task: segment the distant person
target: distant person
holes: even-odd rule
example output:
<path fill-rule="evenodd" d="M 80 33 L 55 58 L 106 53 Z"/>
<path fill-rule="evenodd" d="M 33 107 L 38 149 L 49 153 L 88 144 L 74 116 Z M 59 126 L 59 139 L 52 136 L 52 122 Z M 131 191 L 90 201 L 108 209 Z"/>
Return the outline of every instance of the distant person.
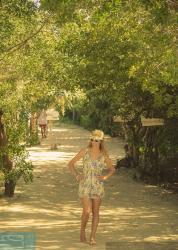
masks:
<path fill-rule="evenodd" d="M 47 127 L 49 128 L 49 139 L 51 140 L 49 140 L 51 143 L 51 150 L 56 150 L 58 149 L 58 145 L 56 135 L 53 135 L 52 130 L 53 130 L 54 122 L 54 121 L 58 121 L 59 119 L 59 113 L 60 112 L 56 111 L 55 107 L 51 106 L 47 111 L 46 114 L 47 112 L 47 125 L 48 123 Z"/>
<path fill-rule="evenodd" d="M 102 198 L 105 196 L 104 185 L 104 181 L 108 179 L 116 171 L 109 156 L 104 146 L 104 135 L 103 131 L 99 130 L 94 130 L 91 135 L 89 145 L 81 149 L 78 153 L 68 164 L 68 166 L 71 172 L 76 178 L 77 181 L 79 181 L 79 187 L 78 194 L 83 206 L 83 211 L 81 219 L 80 242 L 88 243 L 85 233 L 85 229 L 88 221 L 91 209 L 92 209 L 92 228 L 89 243 L 91 245 L 96 245 L 96 234 L 97 228 L 99 221 L 99 210 L 101 203 Z M 83 174 L 78 174 L 76 170 L 74 165 L 79 159 L 83 158 Z M 107 175 L 103 175 L 102 172 L 105 167 L 105 163 L 110 171 Z"/>
<path fill-rule="evenodd" d="M 41 128 L 41 132 L 42 138 L 46 138 L 47 137 L 46 132 L 47 134 L 47 115 L 45 110 L 43 109 L 40 114 L 38 118 L 38 124 L 40 127 Z"/>

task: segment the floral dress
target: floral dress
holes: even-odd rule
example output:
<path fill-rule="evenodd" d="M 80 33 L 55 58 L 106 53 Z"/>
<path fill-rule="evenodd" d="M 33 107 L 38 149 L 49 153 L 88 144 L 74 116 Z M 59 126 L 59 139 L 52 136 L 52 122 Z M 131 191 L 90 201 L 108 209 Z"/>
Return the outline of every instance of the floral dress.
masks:
<path fill-rule="evenodd" d="M 104 185 L 103 181 L 102 181 L 97 178 L 97 175 L 102 175 L 102 172 L 105 167 L 104 157 L 103 154 L 99 155 L 97 159 L 94 160 L 92 159 L 88 148 L 87 147 L 85 154 L 83 158 L 83 166 L 82 168 L 84 177 L 79 183 L 79 188 L 78 192 L 79 198 L 83 198 L 81 197 L 86 196 L 90 198 L 95 198 L 99 196 L 100 198 L 104 198 L 105 196 Z"/>

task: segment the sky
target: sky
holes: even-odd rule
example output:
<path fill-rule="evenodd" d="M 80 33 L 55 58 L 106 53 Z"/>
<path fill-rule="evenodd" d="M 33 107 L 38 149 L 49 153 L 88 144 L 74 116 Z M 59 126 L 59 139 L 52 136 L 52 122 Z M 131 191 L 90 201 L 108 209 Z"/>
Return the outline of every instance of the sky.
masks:
<path fill-rule="evenodd" d="M 38 7 L 40 6 L 40 0 L 34 0 L 35 5 Z"/>

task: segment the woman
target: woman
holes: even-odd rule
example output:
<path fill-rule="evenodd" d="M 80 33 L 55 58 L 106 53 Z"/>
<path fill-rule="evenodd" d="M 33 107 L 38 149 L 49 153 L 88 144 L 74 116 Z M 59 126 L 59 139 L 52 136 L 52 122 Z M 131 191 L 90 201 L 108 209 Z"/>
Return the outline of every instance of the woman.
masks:
<path fill-rule="evenodd" d="M 40 114 L 38 118 L 38 123 L 41 129 L 41 132 L 42 138 L 46 138 L 46 134 L 47 122 L 47 115 L 45 110 L 43 109 Z"/>
<path fill-rule="evenodd" d="M 89 144 L 86 148 L 82 148 L 79 152 L 68 164 L 68 166 L 71 172 L 76 178 L 77 181 L 79 181 L 79 188 L 78 193 L 82 203 L 83 209 L 81 220 L 80 238 L 80 242 L 88 243 L 85 234 L 85 230 L 89 217 L 91 209 L 92 211 L 92 227 L 89 244 L 94 246 L 96 243 L 96 234 L 97 228 L 99 221 L 99 210 L 101 203 L 103 197 L 105 196 L 104 185 L 103 181 L 107 180 L 115 171 L 115 169 L 110 158 L 109 157 L 107 152 L 104 146 L 104 135 L 103 131 L 99 130 L 94 130 L 91 135 Z M 74 166 L 74 165 L 79 159 L 83 158 L 83 174 L 78 174 Z M 110 171 L 107 175 L 102 175 L 102 171 L 105 167 L 105 162 Z"/>

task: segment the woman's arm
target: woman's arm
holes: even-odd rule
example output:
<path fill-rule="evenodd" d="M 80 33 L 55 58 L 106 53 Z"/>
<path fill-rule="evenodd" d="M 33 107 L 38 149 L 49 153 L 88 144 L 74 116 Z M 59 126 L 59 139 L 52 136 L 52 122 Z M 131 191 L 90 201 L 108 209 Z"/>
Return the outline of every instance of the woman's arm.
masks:
<path fill-rule="evenodd" d="M 109 170 L 109 173 L 108 174 L 104 176 L 104 180 L 106 180 L 113 175 L 115 171 L 116 171 L 111 159 L 110 159 L 108 154 L 106 152 L 105 155 L 104 154 L 106 164 Z"/>
<path fill-rule="evenodd" d="M 78 173 L 75 168 L 74 164 L 84 156 L 85 152 L 85 148 L 82 148 L 77 154 L 76 156 L 69 161 L 68 166 L 70 171 L 72 175 L 76 177 L 77 175 L 78 177 Z"/>

